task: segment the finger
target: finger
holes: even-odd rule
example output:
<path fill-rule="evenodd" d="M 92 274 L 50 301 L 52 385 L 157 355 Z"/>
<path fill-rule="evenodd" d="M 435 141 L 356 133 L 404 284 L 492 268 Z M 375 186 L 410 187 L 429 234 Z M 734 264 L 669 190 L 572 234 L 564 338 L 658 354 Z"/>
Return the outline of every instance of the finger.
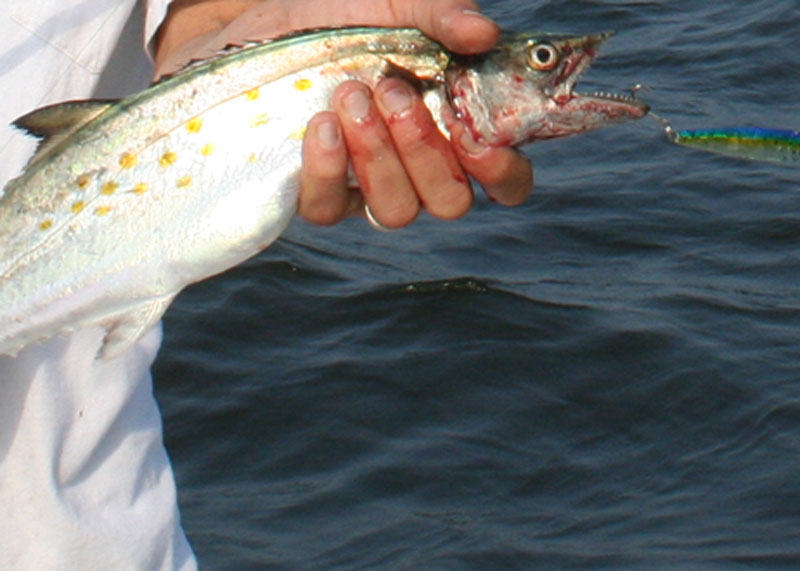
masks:
<path fill-rule="evenodd" d="M 419 211 L 419 204 L 415 190 L 396 151 L 390 134 L 372 100 L 372 94 L 366 85 L 356 81 L 348 81 L 339 86 L 333 96 L 333 107 L 340 119 L 348 152 L 365 201 L 375 218 L 386 227 L 397 228 L 410 224 L 416 217 Z"/>
<path fill-rule="evenodd" d="M 450 0 L 433 2 L 429 0 L 408 1 L 404 0 L 386 0 L 394 21 L 377 21 L 374 25 L 405 26 L 416 27 L 431 37 L 441 42 L 449 49 L 458 53 L 470 54 L 483 52 L 491 48 L 499 39 L 499 28 L 494 22 L 479 13 L 477 4 L 470 0 Z"/>
<path fill-rule="evenodd" d="M 340 221 L 349 214 L 350 210 L 359 205 L 352 205 L 353 199 L 347 187 L 348 169 L 347 151 L 338 118 L 334 112 L 324 111 L 314 116 L 308 125 L 302 148 L 303 162 L 300 175 L 301 189 L 298 206 L 298 214 L 307 221 L 323 225 L 331 225 Z"/>
<path fill-rule="evenodd" d="M 445 219 L 454 219 L 464 215 L 472 206 L 473 194 L 466 174 L 460 165 L 452 147 L 439 131 L 418 92 L 402 80 L 390 77 L 380 82 L 375 89 L 375 99 L 378 109 L 388 128 L 401 161 L 424 208 L 434 216 Z"/>
<path fill-rule="evenodd" d="M 462 123 L 457 122 L 450 125 L 452 146 L 461 164 L 468 173 L 481 184 L 489 198 L 493 201 L 506 206 L 515 206 L 521 204 L 531 193 L 534 183 L 534 176 L 532 164 L 510 147 L 491 147 L 478 143 Z"/>

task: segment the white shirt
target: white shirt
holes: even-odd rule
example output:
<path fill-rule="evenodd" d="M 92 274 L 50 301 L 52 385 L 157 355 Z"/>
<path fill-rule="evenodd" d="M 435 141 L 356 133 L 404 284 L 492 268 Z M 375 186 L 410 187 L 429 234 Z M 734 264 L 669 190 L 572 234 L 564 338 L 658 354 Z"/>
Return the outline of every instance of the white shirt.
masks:
<path fill-rule="evenodd" d="M 162 339 L 158 326 L 126 354 L 110 362 L 93 359 L 104 335 L 100 328 L 88 329 L 26 347 L 17 357 L 0 357 L 0 570 L 196 569 L 196 562 L 180 525 L 173 475 L 163 443 L 160 413 L 152 393 L 149 369 Z M 144 48 L 165 16 L 169 0 L 4 0 L 0 6 L 0 131 L 0 187 L 22 169 L 36 143 L 7 124 L 15 118 L 37 107 L 63 100 L 121 96 L 146 86 L 153 71 Z"/>

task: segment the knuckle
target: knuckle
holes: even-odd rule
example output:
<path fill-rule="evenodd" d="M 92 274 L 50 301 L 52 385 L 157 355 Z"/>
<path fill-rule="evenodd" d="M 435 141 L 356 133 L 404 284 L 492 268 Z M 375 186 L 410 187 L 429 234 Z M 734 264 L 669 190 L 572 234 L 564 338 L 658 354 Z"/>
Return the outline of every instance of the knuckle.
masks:
<path fill-rule="evenodd" d="M 316 203 L 305 206 L 301 205 L 300 214 L 302 218 L 311 223 L 322 226 L 332 226 L 339 222 L 344 216 L 344 209 L 331 201 L 317 201 Z"/>
<path fill-rule="evenodd" d="M 448 196 L 446 200 L 438 201 L 426 206 L 426 210 L 432 215 L 443 220 L 454 220 L 462 217 L 470 210 L 473 204 L 474 197 L 471 191 L 462 191 Z"/>
<path fill-rule="evenodd" d="M 320 159 L 307 166 L 304 178 L 310 186 L 317 187 L 344 187 L 347 176 L 347 165 L 346 161 L 337 161 Z"/>
<path fill-rule="evenodd" d="M 495 186 L 502 185 L 512 178 L 513 172 L 513 167 L 512 162 L 507 155 L 500 153 L 490 153 L 491 156 L 486 156 L 485 166 L 481 169 L 480 178 L 481 182 L 485 185 Z"/>
<path fill-rule="evenodd" d="M 532 167 L 529 161 L 512 150 L 504 148 L 499 148 L 492 150 L 478 168 L 479 172 L 476 176 L 484 184 L 503 186 L 507 185 L 531 187 L 533 182 Z"/>
<path fill-rule="evenodd" d="M 505 179 L 496 184 L 485 184 L 488 193 L 499 204 L 510 207 L 517 206 L 525 202 L 525 201 L 531 193 L 533 186 L 532 170 L 526 170 L 518 176 Z"/>
<path fill-rule="evenodd" d="M 381 210 L 380 215 L 378 216 L 380 223 L 390 228 L 402 228 L 411 224 L 417 217 L 420 209 L 418 204 L 408 204 L 404 205 L 396 205 L 392 208 Z"/>

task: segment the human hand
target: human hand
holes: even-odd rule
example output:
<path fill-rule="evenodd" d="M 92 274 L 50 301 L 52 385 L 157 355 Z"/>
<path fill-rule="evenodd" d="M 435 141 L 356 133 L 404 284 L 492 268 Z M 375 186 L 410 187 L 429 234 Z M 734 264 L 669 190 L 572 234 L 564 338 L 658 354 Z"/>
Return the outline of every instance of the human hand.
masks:
<path fill-rule="evenodd" d="M 459 218 L 470 209 L 473 197 L 467 173 L 480 183 L 492 200 L 505 205 L 518 205 L 528 196 L 534 182 L 530 163 L 510 148 L 487 147 L 477 143 L 460 122 L 451 123 L 449 141 L 440 133 L 418 93 L 403 81 L 393 78 L 381 81 L 372 93 L 367 86 L 358 82 L 345 82 L 333 93 L 332 110 L 319 113 L 310 121 L 303 147 L 303 163 L 298 213 L 305 219 L 318 224 L 334 224 L 349 215 L 363 214 L 365 203 L 381 225 L 395 229 L 411 223 L 423 207 L 432 215 L 445 219 Z M 477 6 L 470 0 L 350 0 L 334 3 L 324 0 L 173 0 L 170 15 L 159 33 L 156 61 L 157 76 L 173 71 L 191 59 L 208 57 L 227 45 L 257 38 L 277 37 L 293 30 L 327 26 L 362 25 L 418 28 L 456 53 L 479 53 L 488 49 L 498 40 L 497 25 L 476 12 Z M 351 162 L 361 189 L 347 188 L 347 161 Z"/>

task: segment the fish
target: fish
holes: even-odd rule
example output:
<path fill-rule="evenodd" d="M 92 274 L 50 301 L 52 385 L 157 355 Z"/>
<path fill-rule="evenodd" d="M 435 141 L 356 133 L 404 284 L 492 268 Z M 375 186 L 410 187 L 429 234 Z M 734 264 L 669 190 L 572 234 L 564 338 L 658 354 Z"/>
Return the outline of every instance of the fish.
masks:
<path fill-rule="evenodd" d="M 533 141 L 566 136 L 646 116 L 648 105 L 621 95 L 577 93 L 573 88 L 610 33 L 579 36 L 532 33 L 505 33 L 495 48 L 483 55 L 455 55 L 416 29 L 341 28 L 312 30 L 269 41 L 230 47 L 217 56 L 194 63 L 140 92 L 120 100 L 71 101 L 42 108 L 17 119 L 15 125 L 42 141 L 20 176 L 7 184 L 0 199 L 0 354 L 13 355 L 31 343 L 81 328 L 99 326 L 106 331 L 96 358 L 110 359 L 122 354 L 158 321 L 174 298 L 185 286 L 223 272 L 260 252 L 281 235 L 295 213 L 298 199 L 301 146 L 307 122 L 316 113 L 329 107 L 334 88 L 352 78 L 373 87 L 384 77 L 399 76 L 415 83 L 441 132 L 447 136 L 448 119 L 459 118 L 483 144 L 517 146 Z"/>
<path fill-rule="evenodd" d="M 737 127 L 733 128 L 676 130 L 671 140 L 680 145 L 714 153 L 752 160 L 778 162 L 795 162 L 800 161 L 800 131 L 755 127 Z"/>

